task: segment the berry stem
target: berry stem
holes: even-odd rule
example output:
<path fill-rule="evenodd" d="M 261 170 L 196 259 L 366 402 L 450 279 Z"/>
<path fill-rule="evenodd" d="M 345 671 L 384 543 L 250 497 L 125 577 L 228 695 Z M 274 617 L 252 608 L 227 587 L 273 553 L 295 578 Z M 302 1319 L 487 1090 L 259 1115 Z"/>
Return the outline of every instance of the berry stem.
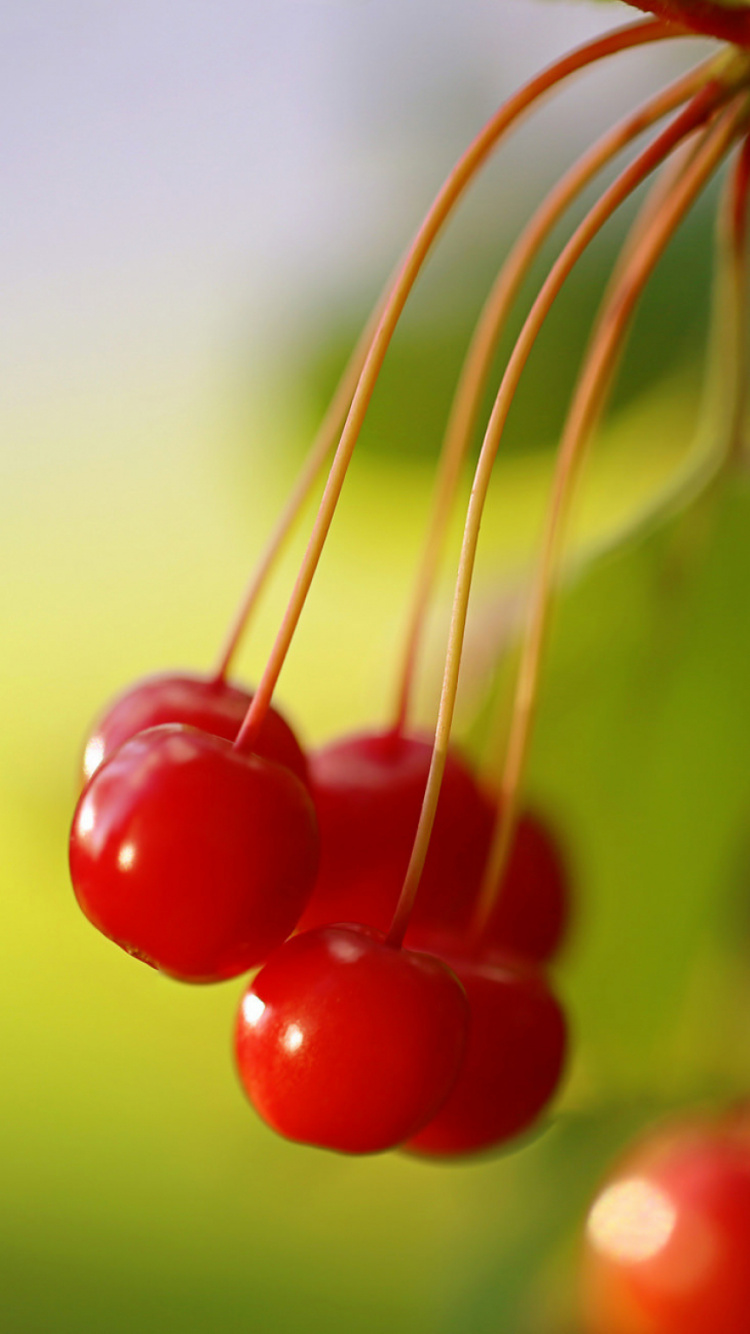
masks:
<path fill-rule="evenodd" d="M 602 314 L 576 390 L 560 446 L 540 554 L 532 592 L 519 669 L 509 739 L 498 804 L 498 822 L 469 935 L 470 944 L 478 944 L 492 913 L 512 845 L 521 782 L 529 745 L 538 690 L 540 664 L 549 618 L 556 567 L 564 524 L 580 463 L 612 378 L 629 322 L 649 277 L 682 219 L 726 154 L 749 108 L 746 97 L 736 99 L 707 132 L 694 156 L 633 247 L 625 269 Z"/>
<path fill-rule="evenodd" d="M 695 151 L 695 136 L 701 133 L 697 131 L 676 149 L 661 169 L 658 176 L 628 233 L 611 273 L 589 341 L 590 346 L 595 338 L 601 314 L 621 277 L 636 241 L 649 226 L 651 221 L 668 197 Z M 495 792 L 499 789 L 505 752 L 507 747 L 507 711 L 500 699 L 488 728 L 488 736 L 480 766 L 482 786 L 489 792 Z"/>
<path fill-rule="evenodd" d="M 242 639 L 271 571 L 287 540 L 334 447 L 345 421 L 390 288 L 389 284 L 370 316 L 344 370 L 322 422 L 314 438 L 300 473 L 245 589 L 218 659 L 213 678 L 217 684 L 226 680 Z"/>
<path fill-rule="evenodd" d="M 471 584 L 482 515 L 493 466 L 506 421 L 523 370 L 544 321 L 571 270 L 610 216 L 686 136 L 702 124 L 725 94 L 724 86 L 718 82 L 707 85 L 680 115 L 621 173 L 584 218 L 552 267 L 532 307 L 509 359 L 484 437 L 469 502 L 458 569 L 434 747 L 419 824 L 400 899 L 389 934 L 390 943 L 400 944 L 407 926 L 425 860 L 446 761 L 456 695 Z"/>
<path fill-rule="evenodd" d="M 741 274 L 746 267 L 741 202 L 743 165 L 738 159 L 735 173 L 729 175 L 718 220 L 716 269 L 708 345 L 706 382 L 697 434 L 682 463 L 665 488 L 652 497 L 623 528 L 588 552 L 587 559 L 652 528 L 656 521 L 689 505 L 701 492 L 707 499 L 730 465 L 741 455 L 746 371 L 746 314 L 747 292 Z M 638 239 L 648 228 L 696 151 L 695 134 L 676 150 L 665 164 L 630 230 L 613 269 L 600 310 L 604 310 Z M 498 701 L 481 765 L 483 786 L 489 791 L 499 790 L 508 726 L 505 707 Z M 686 520 L 679 533 L 689 532 L 688 548 L 692 551 L 695 540 L 695 523 Z M 675 558 L 680 569 L 684 558 L 682 536 L 677 541 L 680 553 Z"/>
<path fill-rule="evenodd" d="M 455 496 L 499 339 L 522 285 L 542 247 L 559 220 L 596 175 L 632 141 L 666 115 L 695 95 L 709 80 L 716 61 L 712 58 L 670 85 L 600 138 L 575 164 L 547 196 L 521 234 L 507 258 L 484 305 L 462 367 L 443 442 L 428 531 L 415 584 L 398 687 L 394 731 L 402 732 L 410 710 L 420 646 Z"/>
<path fill-rule="evenodd" d="M 744 141 L 731 181 L 731 188 L 729 196 L 729 216 L 732 245 L 738 260 L 742 262 L 743 272 L 746 267 L 746 257 L 745 253 L 747 238 L 748 206 L 748 192 L 750 188 L 750 135 Z"/>
<path fill-rule="evenodd" d="M 719 401 L 726 404 L 723 438 L 726 442 L 726 456 L 728 463 L 741 460 L 744 447 L 744 429 L 747 400 L 747 308 L 748 282 L 747 259 L 748 193 L 750 186 L 750 136 L 746 136 L 733 171 L 729 178 L 719 214 L 718 231 L 719 261 L 717 273 L 717 302 L 721 303 L 722 319 L 719 331 L 721 343 L 714 354 L 721 357 L 722 365 L 716 368 L 724 383 L 724 392 Z"/>
<path fill-rule="evenodd" d="M 383 360 L 404 305 L 427 256 L 450 213 L 499 140 L 530 107 L 570 75 L 617 52 L 686 33 L 656 19 L 619 29 L 583 46 L 541 72 L 515 94 L 494 114 L 455 166 L 436 197 L 407 254 L 385 303 L 351 404 L 300 570 L 277 636 L 248 713 L 234 745 L 241 751 L 251 751 L 255 743 L 307 597 L 327 536 L 346 473 Z"/>

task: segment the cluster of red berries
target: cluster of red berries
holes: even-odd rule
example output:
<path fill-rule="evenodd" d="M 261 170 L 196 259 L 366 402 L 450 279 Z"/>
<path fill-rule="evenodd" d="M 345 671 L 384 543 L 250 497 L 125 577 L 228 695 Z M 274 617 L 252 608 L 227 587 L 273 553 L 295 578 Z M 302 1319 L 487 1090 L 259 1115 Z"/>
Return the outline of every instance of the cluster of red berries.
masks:
<path fill-rule="evenodd" d="M 263 965 L 241 1001 L 235 1038 L 240 1075 L 255 1107 L 270 1125 L 290 1138 L 348 1152 L 375 1152 L 403 1144 L 426 1155 L 460 1154 L 504 1143 L 535 1121 L 557 1086 L 564 1060 L 566 1023 L 541 968 L 560 942 L 567 916 L 566 877 L 555 843 L 537 818 L 523 816 L 498 906 L 478 949 L 466 948 L 465 939 L 492 835 L 495 808 L 459 755 L 450 753 L 420 891 L 403 948 L 388 938 L 417 826 L 433 748 L 425 737 L 391 732 L 348 737 L 306 757 L 285 720 L 270 708 L 252 754 L 235 744 L 252 696 L 222 681 L 180 675 L 147 679 L 119 698 L 96 725 L 83 757 L 86 782 L 73 822 L 70 858 L 75 895 L 90 921 L 128 952 L 180 980 L 212 983 Z"/>
<path fill-rule="evenodd" d="M 270 561 L 336 447 L 317 517 L 282 625 L 254 697 L 228 682 L 228 665 L 257 588 L 256 580 L 215 677 L 158 677 L 136 685 L 107 712 L 86 747 L 85 780 L 71 836 L 71 869 L 76 895 L 90 921 L 130 953 L 181 981 L 217 982 L 260 967 L 240 1006 L 235 1040 L 240 1074 L 253 1103 L 268 1123 L 289 1138 L 348 1152 L 374 1152 L 397 1146 L 435 1157 L 485 1150 L 518 1135 L 540 1115 L 560 1080 L 566 1041 L 564 1017 L 543 970 L 561 940 L 567 913 L 566 878 L 554 840 L 537 818 L 518 809 L 563 524 L 581 460 L 604 409 L 638 300 L 676 229 L 726 157 L 740 145 L 725 208 L 725 266 L 736 295 L 742 292 L 750 173 L 750 32 L 735 0 L 632 0 L 666 17 L 618 29 L 565 56 L 518 91 L 487 123 L 448 176 L 354 354 L 270 549 Z M 698 31 L 731 38 L 744 48 L 711 59 L 683 76 L 606 134 L 564 175 L 540 206 L 498 275 L 467 353 L 445 438 L 436 501 L 415 600 L 398 713 L 391 729 L 343 739 L 308 757 L 270 702 L 317 566 L 387 348 L 422 265 L 449 215 L 495 147 L 528 110 L 578 71 L 626 50 Z M 449 743 L 480 521 L 495 459 L 525 362 L 568 275 L 607 222 L 655 170 L 664 170 L 632 230 L 602 306 L 564 428 L 528 611 L 499 797 L 491 797 Z M 409 730 L 407 708 L 421 625 L 496 348 L 512 305 L 545 241 L 598 173 L 671 112 L 672 119 L 605 189 L 566 242 L 535 299 L 504 370 L 482 442 L 464 528 L 436 732 L 429 740 Z M 721 328 L 726 429 L 710 465 L 716 471 L 733 457 L 744 394 L 744 325 L 731 303 Z"/>
<path fill-rule="evenodd" d="M 722 204 L 720 260 L 724 301 L 717 303 L 723 407 L 707 479 L 735 461 L 745 413 L 747 204 L 750 193 L 750 0 L 629 0 L 659 17 L 603 35 L 536 76 L 492 116 L 445 181 L 354 354 L 213 676 L 159 676 L 139 683 L 114 703 L 96 726 L 85 750 L 83 789 L 73 821 L 69 859 L 76 897 L 91 922 L 129 953 L 178 980 L 207 984 L 259 969 L 240 1002 L 234 1038 L 239 1075 L 255 1108 L 270 1126 L 290 1139 L 349 1153 L 372 1153 L 396 1147 L 436 1160 L 496 1148 L 520 1135 L 538 1119 L 559 1085 L 566 1051 L 566 1021 L 545 972 L 565 933 L 569 909 L 566 871 L 554 837 L 519 801 L 564 521 L 583 454 L 601 417 L 638 300 L 671 237 L 723 161 L 739 147 Z M 271 701 L 320 556 L 383 359 L 416 276 L 450 213 L 495 146 L 531 107 L 579 70 L 632 48 L 697 33 L 736 44 L 677 80 L 607 133 L 565 174 L 539 207 L 497 276 L 466 356 L 446 433 L 434 508 L 415 594 L 396 714 L 391 728 L 341 739 L 308 756 Z M 475 553 L 492 467 L 525 362 L 569 273 L 613 213 L 657 168 L 663 171 L 631 231 L 602 307 L 564 427 L 528 610 L 499 794 L 491 793 L 451 745 L 451 729 Z M 598 1198 L 589 1217 L 584 1273 L 584 1319 L 590 1334 L 750 1334 L 750 1118 L 744 1115 L 680 1124 L 638 1146 Z M 465 523 L 435 736 L 417 735 L 408 723 L 415 659 L 451 511 L 500 337 L 510 310 L 545 241 L 591 181 L 636 139 L 672 113 L 672 118 L 604 191 L 567 241 L 539 291 L 505 368 L 484 435 Z M 274 647 L 255 695 L 229 683 L 230 660 L 271 562 L 335 447 L 335 453 L 310 541 Z"/>

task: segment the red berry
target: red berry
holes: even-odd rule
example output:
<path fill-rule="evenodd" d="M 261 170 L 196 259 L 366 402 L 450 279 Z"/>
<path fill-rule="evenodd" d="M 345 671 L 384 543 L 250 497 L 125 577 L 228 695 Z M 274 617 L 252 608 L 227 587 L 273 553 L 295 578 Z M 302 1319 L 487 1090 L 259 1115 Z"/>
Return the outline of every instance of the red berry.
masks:
<path fill-rule="evenodd" d="M 589 1215 L 584 1270 L 584 1300 L 588 1332 L 595 1334 L 746 1334 L 750 1327 L 750 1139 L 732 1122 L 695 1122 L 670 1127 L 640 1142 L 599 1195 Z"/>
<path fill-rule="evenodd" d="M 541 963 L 550 960 L 559 950 L 567 929 L 570 915 L 570 895 L 568 874 L 557 840 L 538 815 L 526 812 L 519 817 L 507 871 L 486 931 L 486 941 L 489 946 Z"/>
<path fill-rule="evenodd" d="M 360 921 L 385 932 L 389 928 L 404 879 L 419 818 L 432 752 L 431 739 L 387 733 L 360 734 L 328 746 L 310 756 L 311 784 L 321 830 L 321 869 L 313 897 L 302 921 L 303 929 L 335 921 Z M 456 897 L 468 900 L 478 887 L 492 829 L 493 810 L 465 764 L 453 751 L 448 757 L 434 828 L 413 920 L 432 920 L 430 906 L 434 895 L 452 904 Z"/>
<path fill-rule="evenodd" d="M 141 731 L 164 724 L 179 723 L 234 741 L 252 700 L 252 693 L 223 681 L 187 674 L 163 674 L 142 679 L 119 696 L 97 719 L 84 751 L 83 768 L 84 782 L 88 780 L 103 761 L 128 739 Z M 306 758 L 288 724 L 276 710 L 269 709 L 258 738 L 256 753 L 289 769 L 306 785 L 309 781 Z"/>
<path fill-rule="evenodd" d="M 254 1107 L 272 1128 L 290 1139 L 350 1153 L 380 1152 L 402 1143 L 430 1119 L 447 1096 L 458 1072 L 466 1044 L 468 1009 L 463 989 L 448 968 L 435 958 L 392 947 L 378 935 L 354 926 L 327 927 L 292 938 L 270 958 L 242 999 L 237 1023 L 236 1046 L 240 1075 Z"/>
<path fill-rule="evenodd" d="M 335 921 L 360 921 L 387 932 L 396 908 L 417 827 L 432 754 L 431 739 L 390 733 L 365 734 L 342 740 L 310 755 L 311 783 L 321 830 L 321 867 L 315 890 L 301 923 L 304 930 Z M 459 754 L 449 753 L 430 847 L 412 918 L 413 930 L 436 928 L 454 932 L 456 949 L 469 922 L 489 849 L 495 817 L 495 803 L 483 792 Z M 486 936 L 487 944 L 541 962 L 551 957 L 559 946 L 567 924 L 569 899 L 567 875 L 555 841 L 538 817 L 525 812 L 520 819 L 509 866 Z"/>
<path fill-rule="evenodd" d="M 499 951 L 540 963 L 548 961 L 558 951 L 568 925 L 570 899 L 567 874 L 556 841 L 538 816 L 525 812 L 519 817 L 507 869 L 483 938 L 483 954 Z M 416 933 L 437 929 L 443 937 L 449 932 L 454 940 L 447 947 L 448 953 L 460 952 L 462 937 L 469 926 L 476 897 L 476 889 L 469 899 L 460 880 L 452 882 L 444 878 L 432 886 L 413 918 Z M 421 937 L 413 931 L 409 941 L 418 947 Z"/>
<path fill-rule="evenodd" d="M 497 1147 L 531 1127 L 550 1100 L 562 1075 L 566 1046 L 566 1027 L 562 1009 L 537 968 L 512 959 L 485 961 L 449 956 L 446 960 L 465 988 L 471 1012 L 468 1047 L 457 1081 L 439 1112 L 408 1144 L 409 1149 L 428 1156 L 460 1155 Z"/>
<path fill-rule="evenodd" d="M 311 891 L 318 863 L 318 840 L 314 810 L 307 790 L 289 770 L 255 755 L 241 755 L 224 739 L 174 724 L 139 733 L 124 744 L 96 772 L 79 799 L 71 832 L 70 863 L 75 894 L 83 911 L 102 932 L 132 954 L 183 981 L 205 982 L 226 979 L 259 964 L 294 928 Z"/>

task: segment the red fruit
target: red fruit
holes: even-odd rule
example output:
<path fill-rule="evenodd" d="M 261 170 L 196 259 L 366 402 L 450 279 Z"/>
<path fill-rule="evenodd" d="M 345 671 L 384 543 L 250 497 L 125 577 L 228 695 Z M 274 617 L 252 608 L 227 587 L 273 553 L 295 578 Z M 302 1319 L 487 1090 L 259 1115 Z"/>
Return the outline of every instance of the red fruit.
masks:
<path fill-rule="evenodd" d="M 252 693 L 228 683 L 187 674 L 170 675 L 164 674 L 143 679 L 124 692 L 100 715 L 86 744 L 83 762 L 83 777 L 86 782 L 103 761 L 132 736 L 149 728 L 172 723 L 184 724 L 234 742 L 252 699 Z M 256 745 L 256 753 L 289 769 L 306 785 L 309 781 L 307 761 L 290 727 L 277 711 L 269 709 Z"/>
<path fill-rule="evenodd" d="M 443 1157 L 471 1153 L 499 1146 L 531 1127 L 554 1094 L 562 1074 L 566 1048 L 566 1023 L 560 1006 L 539 970 L 512 959 L 485 961 L 449 956 L 446 960 L 465 988 L 471 1012 L 468 1047 L 457 1081 L 440 1111 L 406 1146 L 422 1155 Z"/>
<path fill-rule="evenodd" d="M 601 1192 L 589 1215 L 584 1270 L 584 1301 L 588 1334 L 746 1334 L 750 1327 L 750 1139 L 733 1121 L 709 1123 L 697 1121 L 669 1127 L 639 1144 Z"/>
<path fill-rule="evenodd" d="M 570 913 L 570 895 L 568 875 L 558 843 L 549 829 L 538 816 L 527 812 L 519 817 L 507 873 L 487 929 L 487 944 L 540 963 L 550 960 L 560 948 L 568 926 Z"/>
<path fill-rule="evenodd" d="M 207 982 L 228 978 L 259 964 L 294 928 L 311 891 L 317 869 L 318 841 L 314 810 L 307 790 L 289 770 L 257 756 L 240 755 L 226 740 L 174 724 L 139 733 L 124 744 L 96 772 L 79 799 L 71 831 L 70 866 L 76 897 L 85 914 L 102 932 L 131 953 L 182 981 Z"/>
<path fill-rule="evenodd" d="M 418 822 L 432 754 L 431 739 L 388 733 L 366 734 L 338 741 L 310 756 L 311 783 L 321 830 L 321 867 L 314 894 L 300 924 L 305 930 L 334 921 L 360 921 L 387 932 L 397 905 Z M 495 816 L 495 804 L 481 789 L 463 760 L 453 750 L 449 755 L 424 873 L 417 897 L 407 944 L 415 940 L 413 930 L 436 929 L 453 931 L 457 949 L 461 935 L 468 925 L 490 844 Z M 551 957 L 558 947 L 567 924 L 569 896 L 566 872 L 555 842 L 538 817 L 526 813 L 521 817 L 505 882 L 487 933 L 488 944 L 541 962 Z"/>
<path fill-rule="evenodd" d="M 302 921 L 303 929 L 335 921 L 362 921 L 384 932 L 389 929 L 407 867 L 421 808 L 432 752 L 432 741 L 424 737 L 398 735 L 392 732 L 365 734 L 338 741 L 310 756 L 311 786 L 321 829 L 321 868 L 314 895 Z M 492 807 L 462 760 L 453 751 L 448 758 L 428 856 L 413 920 L 431 920 L 430 905 L 434 895 L 451 904 L 457 895 L 468 900 L 478 887 L 493 821 Z"/>
<path fill-rule="evenodd" d="M 459 1070 L 466 1043 L 468 1008 L 462 987 L 446 966 L 435 958 L 392 947 L 379 936 L 355 926 L 335 926 L 295 936 L 270 958 L 242 999 L 236 1030 L 237 1060 L 242 1081 L 257 1111 L 271 1127 L 290 1139 L 350 1153 L 381 1152 L 402 1143 L 430 1119 L 447 1096 Z"/>
<path fill-rule="evenodd" d="M 545 964 L 558 950 L 567 929 L 570 913 L 569 879 L 557 844 L 538 816 L 527 811 L 519 818 L 506 873 L 483 937 L 483 952 L 498 951 Z M 444 879 L 433 885 L 415 914 L 409 943 L 420 949 L 423 931 L 439 931 L 448 954 L 458 953 L 474 907 L 476 891 L 468 899 L 462 890 L 462 883 Z M 446 943 L 446 931 L 452 935 L 452 943 Z"/>

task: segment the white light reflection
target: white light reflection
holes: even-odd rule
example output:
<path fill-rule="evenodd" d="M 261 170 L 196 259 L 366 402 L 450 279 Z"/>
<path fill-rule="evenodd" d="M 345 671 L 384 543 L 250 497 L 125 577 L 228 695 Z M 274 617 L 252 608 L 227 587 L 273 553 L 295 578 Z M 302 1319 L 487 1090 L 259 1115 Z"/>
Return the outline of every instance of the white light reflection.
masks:
<path fill-rule="evenodd" d="M 104 744 L 103 739 L 99 736 L 93 736 L 87 744 L 84 752 L 83 767 L 84 776 L 88 780 L 96 771 L 100 766 L 104 757 Z"/>
<path fill-rule="evenodd" d="M 288 1025 L 282 1040 L 283 1045 L 287 1052 L 292 1053 L 297 1052 L 303 1043 L 304 1035 L 302 1029 L 296 1024 L 292 1023 Z"/>
<path fill-rule="evenodd" d="M 136 849 L 134 844 L 130 843 L 125 843 L 120 849 L 117 860 L 119 869 L 125 871 L 132 869 L 136 859 Z"/>
<path fill-rule="evenodd" d="M 587 1227 L 589 1238 L 596 1249 L 611 1258 L 624 1263 L 638 1263 L 651 1259 L 666 1246 L 674 1230 L 677 1219 L 675 1208 L 666 1194 L 645 1178 L 632 1178 L 612 1185 L 603 1192 L 592 1208 Z"/>
<path fill-rule="evenodd" d="M 353 933 L 347 933 L 340 931 L 331 934 L 328 944 L 329 953 L 340 962 L 349 963 L 356 962 L 365 952 L 362 945 L 358 941 Z"/>
<path fill-rule="evenodd" d="M 188 764 L 194 762 L 196 758 L 196 749 L 190 736 L 176 732 L 168 737 L 165 747 L 170 763 L 177 764 Z"/>
<path fill-rule="evenodd" d="M 242 1002 L 242 1011 L 243 1017 L 248 1026 L 253 1027 L 258 1023 L 265 1010 L 265 1004 L 258 995 L 250 990 L 245 996 Z"/>
<path fill-rule="evenodd" d="M 94 828 L 95 822 L 95 805 L 90 797 L 84 800 L 80 808 L 77 823 L 77 830 L 79 835 L 88 836 Z"/>

